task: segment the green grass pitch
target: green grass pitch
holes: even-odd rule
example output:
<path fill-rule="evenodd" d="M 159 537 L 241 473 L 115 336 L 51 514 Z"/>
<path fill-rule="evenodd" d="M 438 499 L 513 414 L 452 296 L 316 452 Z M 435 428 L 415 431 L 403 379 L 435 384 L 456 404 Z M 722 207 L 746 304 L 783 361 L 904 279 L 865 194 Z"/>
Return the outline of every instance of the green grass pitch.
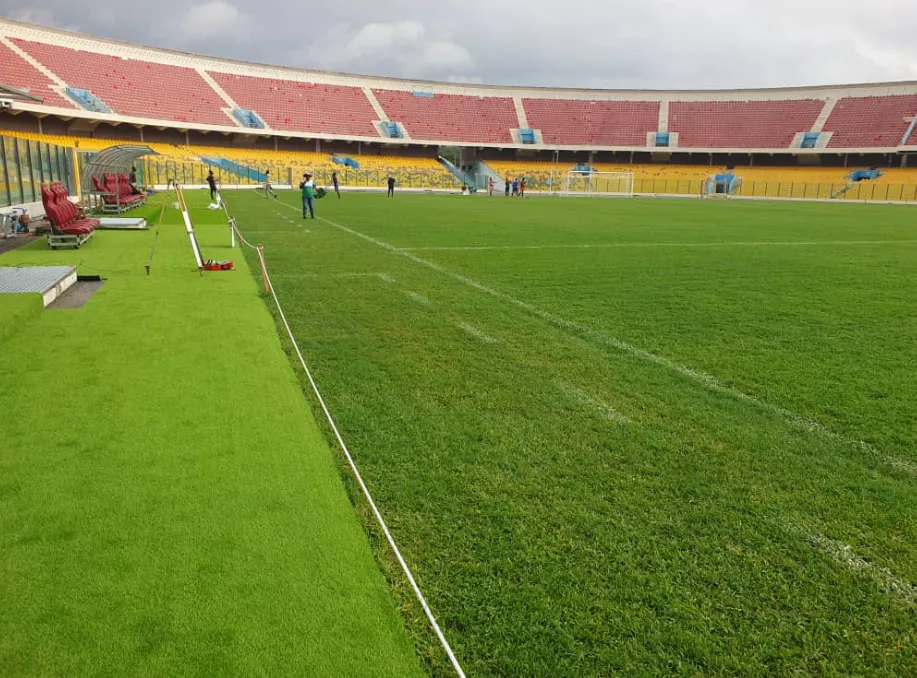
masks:
<path fill-rule="evenodd" d="M 911 675 L 917 673 L 917 386 L 913 375 L 917 362 L 917 212 L 896 206 L 692 201 L 535 199 L 352 194 L 316 201 L 319 220 L 301 220 L 295 192 L 270 202 L 250 192 L 227 196 L 248 237 L 263 244 L 276 288 L 331 409 L 469 676 L 656 676 Z M 350 481 L 341 469 L 415 638 L 437 675 L 450 675 Z"/>
<path fill-rule="evenodd" d="M 0 295 L 0 676 L 16 676 L 421 676 L 424 672 L 335 467 L 332 454 L 309 411 L 260 292 L 239 251 L 231 251 L 225 217 L 205 210 L 206 195 L 188 193 L 204 256 L 235 260 L 238 270 L 198 275 L 179 213 L 169 209 L 159 235 L 150 277 L 145 274 L 155 232 L 100 232 L 78 251 L 51 251 L 43 240 L 0 256 L 0 266 L 72 264 L 82 273 L 104 275 L 105 283 L 81 310 L 42 310 L 38 295 Z M 159 209 L 144 210 L 155 221 Z"/>

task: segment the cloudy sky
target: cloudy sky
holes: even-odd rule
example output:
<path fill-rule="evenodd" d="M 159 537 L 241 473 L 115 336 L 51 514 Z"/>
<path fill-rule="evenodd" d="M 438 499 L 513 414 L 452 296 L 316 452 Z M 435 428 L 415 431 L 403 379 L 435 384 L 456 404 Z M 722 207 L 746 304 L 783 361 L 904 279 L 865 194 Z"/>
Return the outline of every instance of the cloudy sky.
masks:
<path fill-rule="evenodd" d="M 917 0 L 652 0 L 371 0 L 333 0 L 325 3 L 294 0 L 159 0 L 148 4 L 119 0 L 0 0 L 0 15 L 123 40 L 217 56 L 298 67 L 413 78 L 505 84 L 557 86 L 680 88 L 803 85 L 917 79 Z"/>

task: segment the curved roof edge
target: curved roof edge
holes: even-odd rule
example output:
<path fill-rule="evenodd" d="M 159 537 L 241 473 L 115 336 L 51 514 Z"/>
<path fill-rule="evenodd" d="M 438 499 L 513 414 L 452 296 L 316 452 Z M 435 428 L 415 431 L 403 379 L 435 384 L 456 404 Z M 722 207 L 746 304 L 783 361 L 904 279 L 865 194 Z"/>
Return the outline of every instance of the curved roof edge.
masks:
<path fill-rule="evenodd" d="M 822 95 L 826 92 L 844 91 L 853 96 L 857 90 L 871 90 L 888 88 L 917 90 L 917 81 L 899 81 L 756 88 L 686 89 L 656 89 L 551 87 L 518 85 L 498 85 L 399 78 L 298 68 L 204 55 L 122 41 L 69 30 L 0 17 L 0 33 L 9 33 L 1 29 L 6 27 L 39 33 L 51 34 L 72 39 L 90 41 L 110 46 L 147 51 L 165 56 L 201 61 L 200 67 L 238 66 L 279 71 L 297 75 L 352 80 L 356 86 L 378 86 L 402 89 L 419 85 L 448 91 L 463 90 L 467 93 L 479 92 L 483 95 L 495 96 L 501 93 L 512 96 L 527 92 L 545 95 L 556 93 L 559 97 L 589 94 L 602 96 L 643 95 L 656 100 L 666 95 L 706 95 L 719 96 L 740 93 L 762 96 L 783 93 L 799 95 Z"/>

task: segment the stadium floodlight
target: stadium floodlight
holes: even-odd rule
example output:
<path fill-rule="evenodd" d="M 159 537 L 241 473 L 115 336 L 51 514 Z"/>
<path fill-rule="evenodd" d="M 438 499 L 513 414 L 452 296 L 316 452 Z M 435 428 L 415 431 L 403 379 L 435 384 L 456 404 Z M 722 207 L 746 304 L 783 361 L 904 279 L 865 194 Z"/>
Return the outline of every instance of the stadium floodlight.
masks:
<path fill-rule="evenodd" d="M 560 193 L 563 196 L 592 196 L 615 197 L 634 197 L 634 172 L 594 172 L 570 171 L 565 175 Z"/>

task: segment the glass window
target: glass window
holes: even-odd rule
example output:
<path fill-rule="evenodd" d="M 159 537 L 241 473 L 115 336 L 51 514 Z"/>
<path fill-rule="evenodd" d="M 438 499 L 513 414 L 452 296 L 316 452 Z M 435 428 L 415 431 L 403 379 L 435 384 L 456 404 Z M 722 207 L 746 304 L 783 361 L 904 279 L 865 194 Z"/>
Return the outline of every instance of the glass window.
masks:
<path fill-rule="evenodd" d="M 4 152 L 4 139 L 0 137 L 0 206 L 5 206 L 10 204 L 8 191 L 7 188 L 7 175 Z"/>
<path fill-rule="evenodd" d="M 31 175 L 31 161 L 29 155 L 28 142 L 19 138 L 17 141 L 18 159 L 22 188 L 22 202 L 32 202 L 35 198 L 35 187 Z"/>
<path fill-rule="evenodd" d="M 6 173 L 8 178 L 9 188 L 9 199 L 12 204 L 17 204 L 22 202 L 22 193 L 19 181 L 18 161 L 16 145 L 16 140 L 8 138 L 4 140 L 5 144 L 5 154 Z"/>
<path fill-rule="evenodd" d="M 75 192 L 71 179 L 72 173 L 71 161 L 68 149 L 63 148 L 59 148 L 59 156 L 61 171 L 60 181 L 64 184 L 70 194 L 74 194 Z"/>
<path fill-rule="evenodd" d="M 36 199 L 40 199 L 40 192 L 39 188 L 41 183 L 45 181 L 43 176 L 40 149 L 40 144 L 36 141 L 30 141 L 30 154 L 33 180 L 35 184 L 37 195 Z"/>
<path fill-rule="evenodd" d="M 55 177 L 55 181 L 63 182 L 65 175 L 64 149 L 60 147 L 55 147 L 55 151 L 54 155 L 55 159 L 54 167 L 56 176 Z"/>
<path fill-rule="evenodd" d="M 45 183 L 51 183 L 53 180 L 53 174 L 51 168 L 50 151 L 50 147 L 48 144 L 42 143 L 40 147 L 42 173 L 43 179 Z"/>

